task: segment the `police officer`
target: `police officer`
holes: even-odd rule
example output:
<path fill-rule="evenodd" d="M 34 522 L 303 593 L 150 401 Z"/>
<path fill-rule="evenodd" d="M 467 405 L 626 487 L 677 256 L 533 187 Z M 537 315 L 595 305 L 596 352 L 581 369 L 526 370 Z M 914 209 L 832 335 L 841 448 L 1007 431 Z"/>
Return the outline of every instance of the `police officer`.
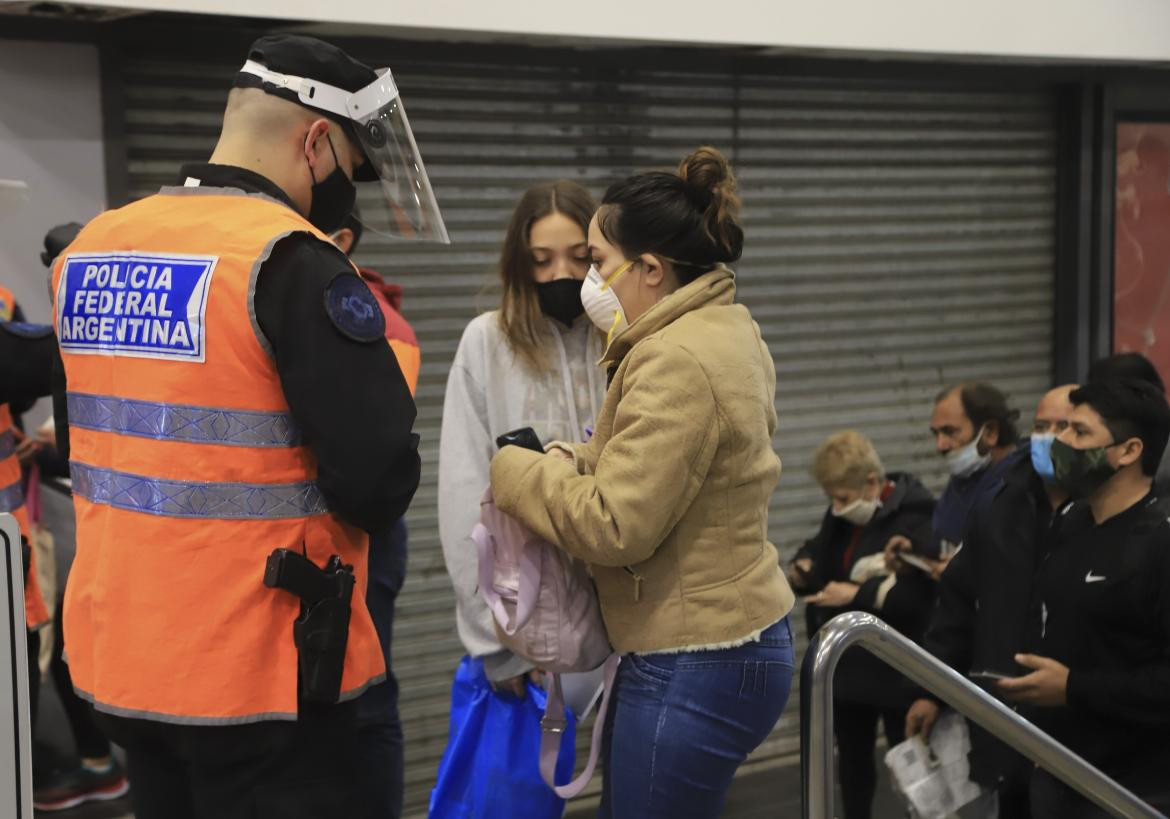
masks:
<path fill-rule="evenodd" d="M 373 182 L 389 230 L 418 238 L 447 239 L 390 72 L 378 73 L 325 42 L 297 36 L 268 36 L 255 42 L 228 99 L 221 136 L 209 164 L 186 166 L 179 186 L 100 216 L 87 225 L 55 266 L 54 299 L 66 381 L 78 550 L 66 596 L 65 647 L 77 691 L 94 703 L 110 736 L 127 749 L 136 817 L 349 817 L 367 814 L 352 762 L 353 700 L 385 676 L 382 654 L 365 602 L 368 531 L 382 531 L 405 512 L 420 479 L 413 399 L 385 336 L 378 303 L 329 236 L 353 208 L 356 182 Z M 327 608 L 284 585 L 269 555 L 310 566 L 319 588 L 340 589 Z M 341 645 L 337 673 L 316 661 Z M 414 194 L 396 199 L 395 183 Z"/>

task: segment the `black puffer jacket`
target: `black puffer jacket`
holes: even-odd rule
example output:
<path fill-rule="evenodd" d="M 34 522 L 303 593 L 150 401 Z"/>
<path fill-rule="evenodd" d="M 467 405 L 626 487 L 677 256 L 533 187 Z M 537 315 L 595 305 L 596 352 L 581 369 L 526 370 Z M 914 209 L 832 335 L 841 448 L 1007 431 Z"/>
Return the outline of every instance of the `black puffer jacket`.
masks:
<path fill-rule="evenodd" d="M 917 571 L 891 578 L 881 570 L 883 550 L 890 539 L 898 534 L 911 540 L 917 553 L 930 557 L 931 520 L 936 500 L 914 475 L 906 473 L 891 473 L 888 477 L 895 487 L 868 525 L 861 528 L 854 543 L 856 527 L 826 511 L 819 532 L 800 549 L 795 559 L 808 558 L 813 562 L 806 584 L 795 589 L 800 594 L 815 594 L 831 581 L 858 582 L 860 587 L 852 605 L 838 609 L 809 605 L 807 611 L 809 634 L 841 612 L 857 610 L 873 613 L 916 642 L 921 642 L 934 603 L 935 583 L 927 574 Z M 875 705 L 890 708 L 908 706 L 913 699 L 914 688 L 898 673 L 860 648 L 851 648 L 842 659 L 835 678 L 835 696 L 843 701 Z"/>

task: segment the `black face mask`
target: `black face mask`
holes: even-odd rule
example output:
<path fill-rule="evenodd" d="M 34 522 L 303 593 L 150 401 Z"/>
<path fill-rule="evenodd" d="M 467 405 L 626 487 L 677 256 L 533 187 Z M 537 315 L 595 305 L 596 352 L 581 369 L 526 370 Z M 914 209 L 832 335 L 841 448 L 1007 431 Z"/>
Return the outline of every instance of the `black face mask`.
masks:
<path fill-rule="evenodd" d="M 1113 476 L 1117 470 L 1108 461 L 1106 452 L 1109 447 L 1099 447 L 1088 449 L 1074 449 L 1058 439 L 1052 442 L 1051 456 L 1055 483 L 1073 499 L 1084 499 L 1090 496 Z"/>
<path fill-rule="evenodd" d="M 318 182 L 310 165 L 310 173 L 314 181 L 312 186 L 310 211 L 307 217 L 310 223 L 326 234 L 331 234 L 339 229 L 348 215 L 352 212 L 356 198 L 356 188 L 341 168 L 331 139 L 326 135 L 335 161 L 335 170 Z"/>
<path fill-rule="evenodd" d="M 581 296 L 582 281 L 570 278 L 535 284 L 541 311 L 548 316 L 569 328 L 584 311 Z"/>

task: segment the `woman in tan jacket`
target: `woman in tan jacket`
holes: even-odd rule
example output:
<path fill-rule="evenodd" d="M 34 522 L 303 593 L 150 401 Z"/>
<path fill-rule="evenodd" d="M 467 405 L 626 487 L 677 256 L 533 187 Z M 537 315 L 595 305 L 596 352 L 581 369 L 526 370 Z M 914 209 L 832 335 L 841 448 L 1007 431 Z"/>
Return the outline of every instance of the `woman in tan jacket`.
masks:
<path fill-rule="evenodd" d="M 603 362 L 611 382 L 592 440 L 582 446 L 557 445 L 548 456 L 508 446 L 492 461 L 492 488 L 498 506 L 565 551 L 588 562 L 594 576 L 610 640 L 623 657 L 606 735 L 601 817 L 717 817 L 736 768 L 773 728 L 787 700 L 794 662 L 788 615 L 794 600 L 767 535 L 769 500 L 781 471 L 771 443 L 776 424 L 774 363 L 747 309 L 734 303 L 734 274 L 724 265 L 740 258 L 743 243 L 734 178 L 721 153 L 705 147 L 685 159 L 676 173 L 641 173 L 611 187 L 588 229 L 592 261 L 581 296 L 589 316 L 609 337 Z"/>

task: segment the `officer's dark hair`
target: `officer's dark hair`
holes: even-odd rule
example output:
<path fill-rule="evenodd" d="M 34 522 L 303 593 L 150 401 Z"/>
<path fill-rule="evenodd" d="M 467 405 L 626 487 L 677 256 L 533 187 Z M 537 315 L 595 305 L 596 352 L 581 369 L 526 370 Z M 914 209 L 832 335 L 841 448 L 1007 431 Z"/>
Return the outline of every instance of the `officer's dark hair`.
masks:
<path fill-rule="evenodd" d="M 935 404 L 939 403 L 954 392 L 958 392 L 965 414 L 972 423 L 976 432 L 986 424 L 994 423 L 998 431 L 997 446 L 1001 447 L 1015 445 L 1019 438 L 1017 423 L 1020 414 L 1018 410 L 1010 409 L 1008 405 L 1008 396 L 996 387 L 986 382 L 965 382 L 946 388 L 936 396 Z"/>
<path fill-rule="evenodd" d="M 363 234 L 363 227 L 360 216 L 360 212 L 356 206 L 352 212 L 346 217 L 341 226 L 341 229 L 348 228 L 351 232 L 353 236 L 352 243 L 349 250 L 348 255 L 353 256 L 356 252 Z"/>
<path fill-rule="evenodd" d="M 1093 382 L 1123 380 L 1138 380 L 1152 385 L 1159 391 L 1165 393 L 1165 384 L 1153 363 L 1145 356 L 1135 351 L 1111 355 L 1094 361 L 1089 368 L 1087 382 Z"/>
<path fill-rule="evenodd" d="M 1139 438 L 1143 443 L 1141 466 L 1144 474 L 1151 477 L 1155 475 L 1170 436 L 1170 407 L 1163 392 L 1147 381 L 1136 379 L 1095 380 L 1073 391 L 1068 398 L 1074 406 L 1087 405 L 1101 416 L 1115 443 L 1120 443 L 1132 438 Z"/>
<path fill-rule="evenodd" d="M 730 263 L 739 259 L 743 251 L 744 233 L 739 221 L 740 201 L 732 169 L 722 154 L 714 147 L 702 147 L 683 159 L 675 173 L 657 171 L 637 174 L 613 185 L 607 190 L 598 214 L 598 226 L 607 240 L 621 249 L 628 260 L 647 253 L 658 255 L 671 262 L 681 285 L 688 284 L 720 263 Z"/>

